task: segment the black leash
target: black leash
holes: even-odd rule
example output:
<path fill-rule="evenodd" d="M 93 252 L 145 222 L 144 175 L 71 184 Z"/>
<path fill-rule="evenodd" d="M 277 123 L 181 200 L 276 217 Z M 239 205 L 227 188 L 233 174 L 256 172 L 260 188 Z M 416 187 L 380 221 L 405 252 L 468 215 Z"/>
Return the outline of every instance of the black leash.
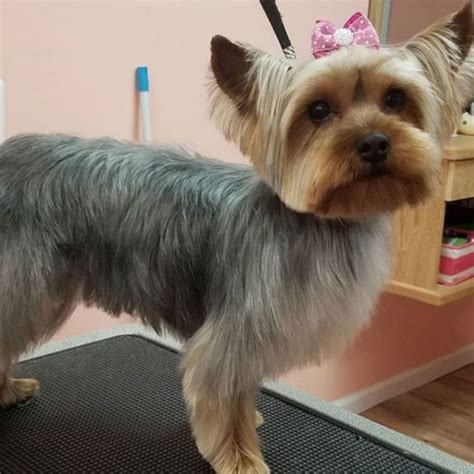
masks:
<path fill-rule="evenodd" d="M 282 17 L 279 11 L 275 0 L 259 0 L 265 12 L 267 17 L 270 22 L 279 42 L 284 54 L 287 59 L 296 59 L 296 54 L 293 46 L 292 45 L 282 20 Z"/>

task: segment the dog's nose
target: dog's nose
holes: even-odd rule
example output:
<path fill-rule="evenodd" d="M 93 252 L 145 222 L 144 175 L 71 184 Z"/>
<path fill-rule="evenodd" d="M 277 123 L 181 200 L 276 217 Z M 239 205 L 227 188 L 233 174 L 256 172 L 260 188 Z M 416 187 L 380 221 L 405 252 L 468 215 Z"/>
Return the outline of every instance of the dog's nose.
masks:
<path fill-rule="evenodd" d="M 380 162 L 386 159 L 390 148 L 390 142 L 388 137 L 384 133 L 378 132 L 373 132 L 363 137 L 357 142 L 356 147 L 357 152 L 361 159 L 370 163 L 375 163 Z"/>

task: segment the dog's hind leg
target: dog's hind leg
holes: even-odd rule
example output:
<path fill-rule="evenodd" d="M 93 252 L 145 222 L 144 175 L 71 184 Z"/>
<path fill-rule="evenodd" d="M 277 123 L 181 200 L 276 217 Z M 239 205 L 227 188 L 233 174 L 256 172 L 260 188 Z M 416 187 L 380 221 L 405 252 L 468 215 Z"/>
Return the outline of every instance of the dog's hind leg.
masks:
<path fill-rule="evenodd" d="M 23 317 L 25 306 L 26 301 L 21 304 L 16 305 L 12 300 L 7 303 L 4 300 L 0 302 L 0 309 L 2 312 L 0 315 L 0 407 L 4 407 L 16 404 L 33 395 L 39 389 L 39 384 L 36 380 L 30 379 L 16 379 L 11 376 L 12 369 L 20 354 L 33 345 L 34 341 L 31 325 Z M 21 312 L 13 311 L 14 307 L 18 308 Z"/>
<path fill-rule="evenodd" d="M 14 405 L 34 395 L 37 391 L 39 387 L 39 382 L 34 379 L 15 379 L 10 376 L 11 362 L 7 357 L 0 356 L 0 407 L 5 407 Z"/>
<path fill-rule="evenodd" d="M 20 355 L 35 346 L 48 339 L 73 311 L 77 300 L 77 285 L 62 272 L 54 273 L 52 266 L 48 266 L 49 273 L 31 267 L 22 273 L 20 267 L 21 256 L 16 254 L 8 257 L 10 261 L 4 256 L 0 256 L 2 267 L 0 271 L 0 407 L 13 405 L 33 395 L 39 389 L 39 383 L 32 379 L 17 379 L 12 377 L 12 370 Z M 50 278 L 45 278 L 47 274 L 55 276 Z"/>
<path fill-rule="evenodd" d="M 219 342 L 219 334 L 214 334 L 211 326 L 204 325 L 188 343 L 184 356 L 182 366 L 184 370 L 183 386 L 185 399 L 189 408 L 191 423 L 197 446 L 201 454 L 212 466 L 218 474 L 266 474 L 270 472 L 263 459 L 256 430 L 256 420 L 255 398 L 259 381 L 257 376 L 239 368 L 239 355 L 235 353 L 226 358 L 226 351 L 232 351 L 225 343 Z M 228 363 L 230 359 L 235 361 L 232 368 Z"/>

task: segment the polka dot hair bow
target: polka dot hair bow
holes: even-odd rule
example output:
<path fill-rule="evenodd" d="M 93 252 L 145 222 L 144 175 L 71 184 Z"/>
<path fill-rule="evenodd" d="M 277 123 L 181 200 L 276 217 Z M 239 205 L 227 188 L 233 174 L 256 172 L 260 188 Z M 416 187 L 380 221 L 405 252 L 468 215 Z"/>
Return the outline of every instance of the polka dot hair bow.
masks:
<path fill-rule="evenodd" d="M 358 11 L 347 21 L 343 27 L 338 29 L 335 25 L 327 21 L 317 20 L 312 35 L 312 53 L 315 59 L 326 56 L 344 47 L 352 45 L 363 45 L 369 48 L 379 49 L 380 45 L 380 41 L 377 32 L 367 17 Z"/>

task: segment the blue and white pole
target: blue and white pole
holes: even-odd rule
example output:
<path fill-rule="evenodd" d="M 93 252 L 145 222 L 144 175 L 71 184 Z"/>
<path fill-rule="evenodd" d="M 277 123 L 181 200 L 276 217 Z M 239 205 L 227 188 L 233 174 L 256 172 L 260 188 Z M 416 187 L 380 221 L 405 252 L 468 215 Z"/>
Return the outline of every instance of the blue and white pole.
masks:
<path fill-rule="evenodd" d="M 149 93 L 149 88 L 148 69 L 145 65 L 136 69 L 136 83 L 139 94 L 140 110 L 142 137 L 142 143 L 148 144 L 152 142 L 150 110 Z"/>

